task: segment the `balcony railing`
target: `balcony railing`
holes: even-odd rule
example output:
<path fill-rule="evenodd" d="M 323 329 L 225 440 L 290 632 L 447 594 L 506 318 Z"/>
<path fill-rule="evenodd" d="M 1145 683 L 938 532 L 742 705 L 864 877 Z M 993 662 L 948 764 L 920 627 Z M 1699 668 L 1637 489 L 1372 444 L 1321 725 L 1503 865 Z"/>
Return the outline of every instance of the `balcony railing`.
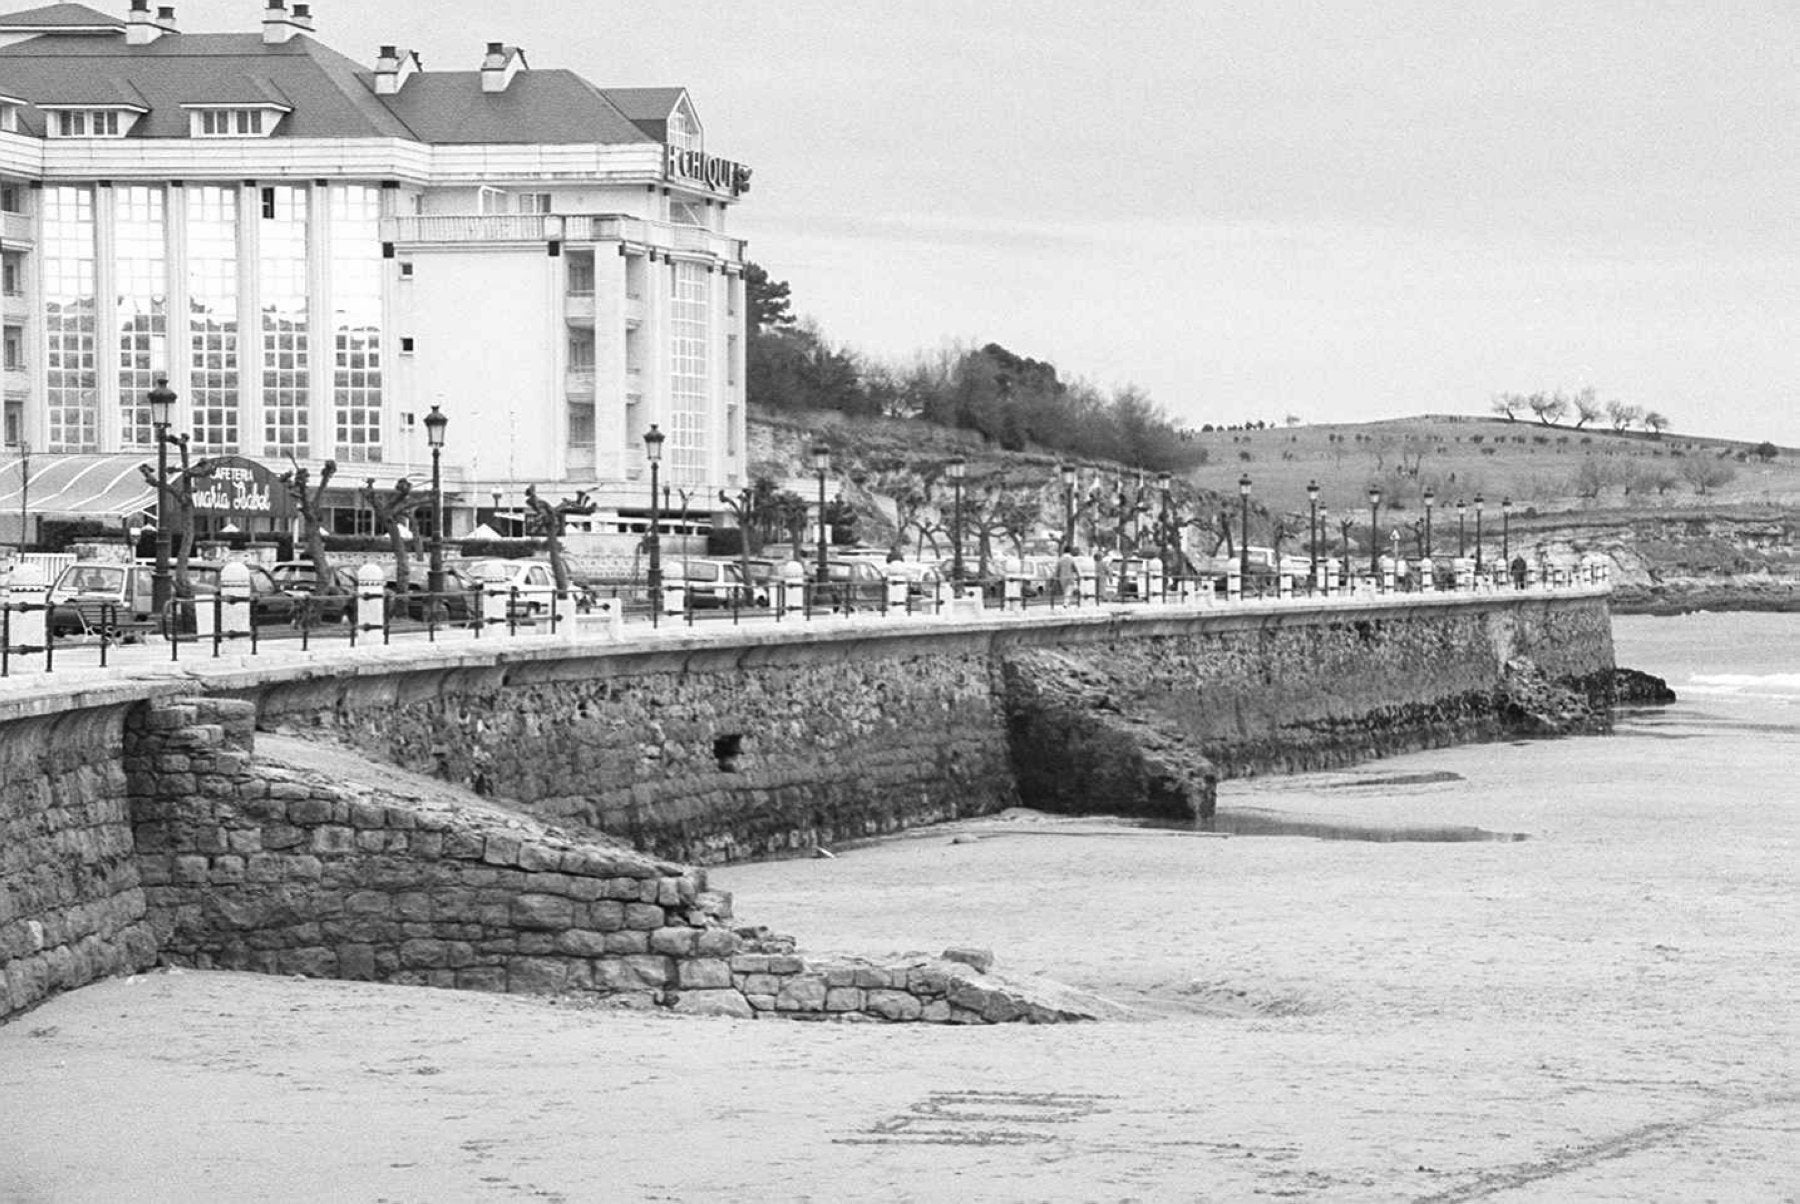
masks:
<path fill-rule="evenodd" d="M 621 242 L 654 249 L 708 255 L 731 262 L 742 261 L 745 241 L 700 228 L 615 215 L 419 215 L 388 218 L 381 222 L 381 240 L 401 244 L 486 244 L 508 242 L 567 241 L 573 243 Z"/>
<path fill-rule="evenodd" d="M 585 292 L 570 291 L 565 296 L 565 316 L 568 321 L 573 322 L 591 324 L 595 316 L 595 300 L 592 290 Z"/>
<path fill-rule="evenodd" d="M 566 392 L 570 397 L 592 399 L 596 388 L 596 372 L 593 366 L 569 368 L 566 375 Z"/>
<path fill-rule="evenodd" d="M 33 223 L 28 215 L 10 212 L 0 213 L 0 236 L 9 242 L 31 242 L 33 238 Z"/>

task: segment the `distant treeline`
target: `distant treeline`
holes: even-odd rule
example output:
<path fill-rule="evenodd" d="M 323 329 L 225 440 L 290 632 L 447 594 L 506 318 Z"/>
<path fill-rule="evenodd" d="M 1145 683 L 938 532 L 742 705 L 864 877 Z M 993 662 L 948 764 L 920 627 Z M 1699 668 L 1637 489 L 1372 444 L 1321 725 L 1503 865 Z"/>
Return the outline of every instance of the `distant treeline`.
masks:
<path fill-rule="evenodd" d="M 1106 459 L 1155 471 L 1179 471 L 1205 462 L 1205 451 L 1138 388 L 1130 385 L 1108 394 L 1083 381 L 1061 381 L 1053 364 L 1020 356 L 993 342 L 978 348 L 954 347 L 901 364 L 885 363 L 830 344 L 816 326 L 794 320 L 786 282 L 771 281 L 760 265 L 747 265 L 747 392 L 750 403 L 777 412 L 828 410 L 855 415 L 913 419 L 976 432 L 1005 450 L 1038 448 L 1079 460 Z"/>

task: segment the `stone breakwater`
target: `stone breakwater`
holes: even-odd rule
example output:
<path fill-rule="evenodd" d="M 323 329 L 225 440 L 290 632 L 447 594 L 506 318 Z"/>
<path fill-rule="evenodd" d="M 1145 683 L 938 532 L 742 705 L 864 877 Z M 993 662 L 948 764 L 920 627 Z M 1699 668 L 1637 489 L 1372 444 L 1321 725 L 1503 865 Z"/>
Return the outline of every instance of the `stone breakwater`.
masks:
<path fill-rule="evenodd" d="M 705 871 L 656 860 L 623 847 L 578 838 L 473 796 L 375 769 L 368 784 L 305 768 L 307 749 L 285 766 L 255 755 L 255 708 L 242 700 L 184 699 L 139 708 L 127 722 L 124 750 L 145 916 L 165 964 L 528 994 L 563 994 L 695 1014 L 950 1023 L 1047 1022 L 1091 1015 L 1047 986 L 1008 982 L 990 974 L 992 956 L 966 951 L 894 962 L 805 957 L 791 938 L 732 924 L 730 895 L 707 889 Z"/>

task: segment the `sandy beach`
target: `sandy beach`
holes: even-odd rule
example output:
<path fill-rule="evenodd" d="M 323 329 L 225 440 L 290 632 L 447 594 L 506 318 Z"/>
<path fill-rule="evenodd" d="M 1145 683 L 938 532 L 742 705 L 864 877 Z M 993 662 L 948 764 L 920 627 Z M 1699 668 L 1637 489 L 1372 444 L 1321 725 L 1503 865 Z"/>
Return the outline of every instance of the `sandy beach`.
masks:
<path fill-rule="evenodd" d="M 1787 1200 L 1800 1199 L 1800 960 L 1793 956 L 1799 816 L 1789 779 L 1800 747 L 1790 695 L 1709 679 L 1800 667 L 1792 618 L 1740 615 L 1720 620 L 1619 620 L 1619 662 L 1666 675 L 1685 697 L 1675 708 L 1626 716 L 1615 736 L 1432 751 L 1323 775 L 1227 783 L 1220 809 L 1292 825 L 1380 830 L 1387 840 L 1208 835 L 1021 814 L 924 832 L 818 859 L 716 870 L 713 882 L 736 893 L 739 920 L 797 934 L 806 948 L 870 953 L 986 945 L 1006 972 L 1047 976 L 1118 1000 L 1134 1018 L 1078 1026 L 951 1028 L 682 1019 L 514 998 L 227 974 L 157 973 L 77 991 L 0 1030 L 0 1199 L 745 1200 Z M 1468 827 L 1519 839 L 1410 839 Z"/>

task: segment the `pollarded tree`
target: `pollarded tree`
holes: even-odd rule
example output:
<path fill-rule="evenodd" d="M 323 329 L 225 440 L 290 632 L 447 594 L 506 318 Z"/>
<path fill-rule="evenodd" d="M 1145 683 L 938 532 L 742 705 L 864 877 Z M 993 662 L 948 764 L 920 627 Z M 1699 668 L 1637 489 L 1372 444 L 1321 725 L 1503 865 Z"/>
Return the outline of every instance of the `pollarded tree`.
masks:
<path fill-rule="evenodd" d="M 1517 421 L 1517 411 L 1525 406 L 1526 399 L 1522 395 L 1504 392 L 1496 395 L 1491 404 L 1491 411 L 1506 418 L 1510 422 Z"/>
<path fill-rule="evenodd" d="M 525 492 L 525 500 L 529 515 L 527 522 L 527 532 L 545 539 L 557 590 L 565 594 L 571 587 L 563 550 L 563 542 L 569 517 L 573 515 L 591 515 L 597 509 L 585 491 L 579 491 L 574 499 L 565 498 L 553 507 L 538 496 L 535 485 L 528 485 Z"/>
<path fill-rule="evenodd" d="M 290 454 L 291 469 L 278 478 L 287 485 L 301 519 L 302 535 L 306 543 L 309 558 L 314 567 L 315 591 L 320 594 L 335 594 L 339 592 L 330 564 L 323 536 L 324 494 L 337 469 L 336 460 L 328 460 L 322 465 L 316 484 L 312 483 L 309 471 Z"/>
<path fill-rule="evenodd" d="M 192 597 L 189 565 L 194 539 L 194 487 L 196 482 L 209 479 L 215 474 L 219 462 L 212 457 L 191 462 L 189 435 L 165 437 L 178 448 L 180 467 L 178 472 L 170 475 L 165 485 L 148 465 L 139 465 L 143 477 L 159 495 L 158 522 L 171 524 L 171 535 L 180 537 L 175 540 L 174 588 L 176 596 Z"/>
<path fill-rule="evenodd" d="M 1658 411 L 1651 410 L 1643 414 L 1642 420 L 1643 424 L 1652 434 L 1654 438 L 1660 439 L 1663 432 L 1670 424 L 1669 419 Z"/>
<path fill-rule="evenodd" d="M 408 478 L 399 478 L 390 492 L 383 494 L 378 489 L 373 477 L 366 479 L 360 495 L 375 517 L 378 532 L 387 534 L 395 563 L 393 580 L 396 602 L 406 598 L 409 590 L 410 563 L 406 540 L 410 532 L 416 545 L 419 541 L 414 519 L 418 512 L 433 503 L 432 495 L 425 491 L 416 491 Z"/>

